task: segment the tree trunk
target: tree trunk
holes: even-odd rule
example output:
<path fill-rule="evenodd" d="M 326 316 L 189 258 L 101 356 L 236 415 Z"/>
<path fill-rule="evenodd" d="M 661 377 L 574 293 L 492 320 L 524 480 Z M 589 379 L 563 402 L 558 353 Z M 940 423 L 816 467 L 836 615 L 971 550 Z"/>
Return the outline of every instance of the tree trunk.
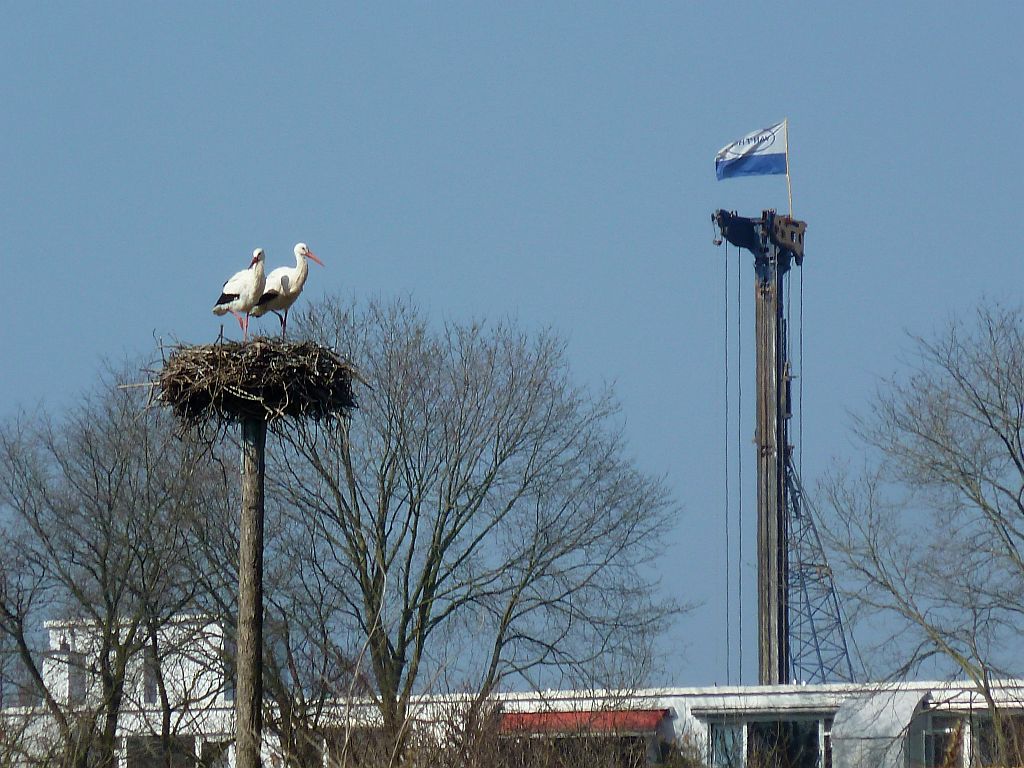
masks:
<path fill-rule="evenodd" d="M 117 734 L 119 718 L 123 696 L 123 668 L 119 660 L 114 663 L 118 665 L 117 672 L 106 671 L 101 673 L 101 683 L 103 699 L 105 703 L 102 728 L 99 732 L 97 762 L 98 768 L 116 768 L 117 762 L 116 756 Z"/>
<path fill-rule="evenodd" d="M 239 613 L 237 630 L 236 743 L 236 768 L 257 768 L 260 764 L 260 748 L 262 725 L 262 662 L 264 494 L 266 424 L 262 420 L 249 419 L 242 422 L 241 480 L 242 498 L 240 526 L 239 573 Z"/>

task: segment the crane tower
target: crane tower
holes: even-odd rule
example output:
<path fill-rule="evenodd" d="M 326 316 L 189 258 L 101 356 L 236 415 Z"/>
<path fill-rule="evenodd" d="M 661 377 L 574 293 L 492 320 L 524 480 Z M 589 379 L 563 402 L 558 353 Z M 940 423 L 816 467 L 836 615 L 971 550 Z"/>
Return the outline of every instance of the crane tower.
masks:
<path fill-rule="evenodd" d="M 755 284 L 757 496 L 758 626 L 759 683 L 766 685 L 802 682 L 853 681 L 854 677 L 834 584 L 793 460 L 793 446 L 788 435 L 791 415 L 791 374 L 784 304 L 785 279 L 794 265 L 803 266 L 805 223 L 766 209 L 759 218 L 742 217 L 720 209 L 712 217 L 723 239 L 754 254 Z"/>

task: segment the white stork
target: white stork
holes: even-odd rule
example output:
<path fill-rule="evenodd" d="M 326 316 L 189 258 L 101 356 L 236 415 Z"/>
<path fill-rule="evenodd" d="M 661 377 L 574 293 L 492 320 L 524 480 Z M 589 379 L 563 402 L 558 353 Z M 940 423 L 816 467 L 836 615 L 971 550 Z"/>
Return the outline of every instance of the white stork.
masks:
<path fill-rule="evenodd" d="M 296 301 L 304 286 L 308 273 L 307 257 L 321 266 L 324 266 L 318 257 L 303 243 L 298 243 L 294 248 L 296 263 L 295 267 L 280 267 L 275 269 L 268 275 L 264 291 L 251 312 L 253 316 L 259 317 L 269 312 L 274 312 L 281 322 L 282 338 L 285 336 L 288 311 L 291 305 Z"/>
<path fill-rule="evenodd" d="M 224 283 L 221 294 L 213 308 L 213 313 L 219 316 L 231 312 L 238 321 L 243 333 L 243 339 L 247 341 L 247 334 L 249 314 L 263 293 L 266 282 L 264 270 L 265 253 L 261 247 L 253 251 L 252 259 L 248 268 L 236 273 Z"/>

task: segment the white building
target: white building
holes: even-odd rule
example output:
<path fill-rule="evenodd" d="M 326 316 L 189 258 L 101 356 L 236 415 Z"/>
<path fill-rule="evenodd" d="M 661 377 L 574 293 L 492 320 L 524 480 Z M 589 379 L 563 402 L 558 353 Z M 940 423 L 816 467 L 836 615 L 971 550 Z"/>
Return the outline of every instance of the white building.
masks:
<path fill-rule="evenodd" d="M 159 702 L 161 681 L 166 695 L 176 710 L 221 705 L 225 696 L 231 693 L 225 687 L 224 661 L 225 655 L 225 637 L 221 626 L 205 617 L 182 616 L 158 630 L 156 655 L 144 652 L 135 655 L 129 662 L 129 676 L 133 683 L 125 693 L 130 707 L 141 710 Z M 49 638 L 49 650 L 43 662 L 43 677 L 48 689 L 57 700 L 66 705 L 94 703 L 99 695 L 95 661 L 100 651 L 100 639 L 90 624 L 80 621 L 46 621 Z"/>
<path fill-rule="evenodd" d="M 849 685 L 749 686 L 647 689 L 627 692 L 571 691 L 503 694 L 496 697 L 498 733 L 505 739 L 545 737 L 578 743 L 586 739 L 613 739 L 645 754 L 656 765 L 681 744 L 694 745 L 714 768 L 745 768 L 776 765 L 791 768 L 906 768 L 910 766 L 994 766 L 992 718 L 983 698 L 967 684 L 922 682 L 885 685 Z M 234 703 L 225 664 L 225 637 L 219 625 L 199 617 L 181 617 L 159 635 L 159 664 L 145 652 L 129 663 L 129 682 L 119 726 L 119 755 L 122 768 L 139 768 L 156 762 L 151 757 L 165 711 L 171 714 L 171 731 L 183 765 L 230 766 L 233 760 Z M 97 639 L 83 622 L 60 621 L 47 623 L 50 648 L 43 665 L 44 681 L 52 697 L 70 710 L 88 707 L 98 699 L 95 670 Z M 371 730 L 375 711 L 371 703 L 336 701 L 327 711 L 321 752 L 328 763 L 332 754 L 331 734 L 354 724 Z M 26 749 L 41 745 L 54 731 L 42 706 L 6 708 L 3 722 L 23 725 Z M 1012 734 L 1024 737 L 1024 681 L 1013 680 L 995 686 L 997 701 Z M 426 697 L 417 700 L 414 716 L 425 728 L 445 721 L 460 698 Z M 281 764 L 271 736 L 264 739 L 265 766 Z"/>

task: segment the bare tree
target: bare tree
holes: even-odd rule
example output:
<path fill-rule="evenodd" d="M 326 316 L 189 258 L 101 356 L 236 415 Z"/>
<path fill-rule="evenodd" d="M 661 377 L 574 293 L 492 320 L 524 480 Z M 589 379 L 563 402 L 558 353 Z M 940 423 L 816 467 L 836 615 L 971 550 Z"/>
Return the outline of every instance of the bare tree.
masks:
<path fill-rule="evenodd" d="M 188 521 L 192 519 L 201 446 L 175 439 L 168 417 L 145 407 L 145 398 L 136 390 L 117 389 L 117 382 L 137 375 L 109 373 L 93 394 L 87 394 L 59 421 L 42 414 L 21 417 L 0 428 L 0 500 L 6 512 L 2 535 L 4 555 L 0 569 L 0 632 L 6 645 L 16 649 L 22 672 L 59 732 L 64 761 L 72 765 L 114 766 L 116 731 L 132 669 L 168 620 L 193 600 L 183 555 L 188 542 Z M 68 634 L 77 632 L 86 642 L 77 654 L 71 646 L 52 655 L 40 633 L 43 620 L 61 619 Z M 65 666 L 65 690 L 55 690 L 44 666 L 56 659 Z M 80 691 L 75 691 L 71 679 L 81 679 Z"/>
<path fill-rule="evenodd" d="M 609 392 L 592 393 L 572 383 L 563 344 L 552 332 L 527 333 L 510 324 L 447 324 L 436 330 L 408 301 L 356 307 L 332 300 L 314 307 L 302 318 L 304 332 L 339 351 L 359 366 L 364 382 L 353 418 L 281 432 L 280 464 L 268 472 L 268 492 L 287 504 L 302 530 L 306 557 L 301 560 L 301 582 L 311 586 L 317 626 L 328 629 L 317 640 L 324 657 L 351 662 L 355 668 L 346 680 L 357 681 L 362 670 L 372 683 L 391 748 L 401 754 L 413 693 L 445 686 L 475 691 L 482 701 L 501 682 L 511 678 L 530 686 L 555 681 L 595 682 L 591 676 L 610 659 L 630 660 L 616 670 L 636 674 L 646 660 L 646 644 L 677 607 L 658 599 L 640 567 L 659 551 L 659 534 L 677 512 L 661 481 L 639 472 L 625 454 L 616 402 Z"/>
<path fill-rule="evenodd" d="M 825 485 L 834 514 L 828 524 L 829 541 L 844 572 L 849 602 L 860 616 L 890 630 L 883 641 L 902 656 L 889 672 L 900 676 L 938 658 L 972 681 L 998 717 L 994 679 L 1021 672 L 1018 639 L 1024 624 L 1024 325 L 1022 310 L 982 305 L 971 324 L 955 321 L 935 339 L 916 338 L 906 372 L 884 383 L 866 415 L 856 421 L 856 433 L 870 458 L 862 472 L 838 471 Z"/>

